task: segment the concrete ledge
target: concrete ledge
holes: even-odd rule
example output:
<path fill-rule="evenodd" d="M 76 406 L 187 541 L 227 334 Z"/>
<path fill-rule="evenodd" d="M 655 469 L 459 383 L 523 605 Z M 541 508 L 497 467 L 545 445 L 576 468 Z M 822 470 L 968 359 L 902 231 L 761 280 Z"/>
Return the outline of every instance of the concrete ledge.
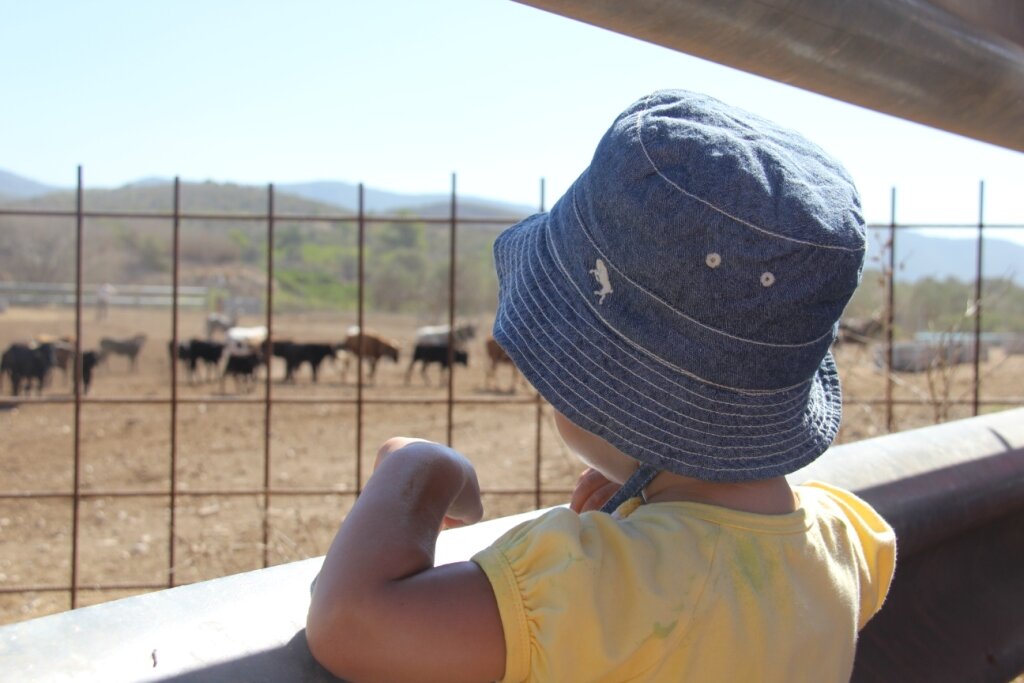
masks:
<path fill-rule="evenodd" d="M 886 606 L 861 635 L 854 681 L 954 680 L 959 681 L 1008 681 L 1024 668 L 1024 408 L 836 447 L 812 465 L 791 476 L 792 480 L 821 479 L 849 488 L 876 506 L 896 528 L 900 546 L 897 574 Z M 312 559 L 107 603 L 0 628 L 0 679 L 43 681 L 331 681 L 336 680 L 313 662 L 305 643 L 304 628 L 310 586 L 323 558 Z M 442 533 L 437 552 L 439 564 L 466 558 L 511 527 L 540 513 L 532 512 Z"/>
<path fill-rule="evenodd" d="M 317 682 L 337 680 L 313 660 L 306 645 L 304 629 L 311 584 L 322 564 L 322 556 L 306 560 L 137 596 L 0 627 L 0 681 L 92 681 L 107 683 L 112 681 L 241 682 Z M 467 558 L 509 528 L 540 513 L 530 512 L 443 533 L 437 543 L 436 562 L 442 564 Z"/>

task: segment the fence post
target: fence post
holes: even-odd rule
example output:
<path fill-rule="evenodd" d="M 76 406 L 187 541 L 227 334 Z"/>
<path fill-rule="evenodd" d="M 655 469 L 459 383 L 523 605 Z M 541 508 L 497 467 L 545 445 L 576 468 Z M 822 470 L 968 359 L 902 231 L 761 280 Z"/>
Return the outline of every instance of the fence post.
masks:
<path fill-rule="evenodd" d="M 177 493 L 176 479 L 177 459 L 177 417 L 178 395 L 178 359 L 179 337 L 178 317 L 179 313 L 178 301 L 180 254 L 180 177 L 176 176 L 173 185 L 172 254 L 172 350 L 171 355 L 171 383 L 169 505 L 168 572 L 168 588 L 175 586 L 175 566 L 176 501 Z"/>
<path fill-rule="evenodd" d="M 265 357 L 266 376 L 264 402 L 264 462 L 263 485 L 263 567 L 269 566 L 270 508 L 271 500 L 270 490 L 271 466 L 271 443 L 272 383 L 271 372 L 273 353 L 273 300 L 274 266 L 274 236 L 275 222 L 274 199 L 274 186 L 271 182 L 268 186 L 267 229 L 267 241 L 268 245 L 266 295 L 266 323 L 267 331 Z"/>
<path fill-rule="evenodd" d="M 983 240 L 985 192 L 984 180 L 979 182 L 979 200 L 977 236 L 975 294 L 973 307 L 974 317 L 974 334 L 973 383 L 973 416 L 977 416 L 979 412 L 980 388 L 980 368 L 983 278 Z"/>
<path fill-rule="evenodd" d="M 457 214 L 456 175 L 453 171 L 451 178 L 449 268 L 449 314 L 448 353 L 447 422 L 447 443 L 449 447 L 453 447 L 454 404 L 455 341 L 456 275 L 456 248 Z"/>
<path fill-rule="evenodd" d="M 888 275 L 884 280 L 887 287 L 886 326 L 886 367 L 885 380 L 886 424 L 887 432 L 892 432 L 895 424 L 893 409 L 893 348 L 895 309 L 895 283 L 896 261 L 895 257 L 896 249 L 896 189 L 894 185 L 891 189 L 890 204 L 889 251 Z"/>
<path fill-rule="evenodd" d="M 82 401 L 81 390 L 83 381 L 82 342 L 83 239 L 84 209 L 83 169 L 80 164 L 77 168 L 76 206 L 75 321 L 75 357 L 73 366 L 75 371 L 73 425 L 73 456 L 74 462 L 72 516 L 71 600 L 71 609 L 78 607 L 78 577 L 81 491 L 81 451 L 80 447 L 81 435 L 81 409 Z"/>
<path fill-rule="evenodd" d="M 362 487 L 362 461 L 363 423 L 363 361 L 365 345 L 365 229 L 365 199 L 364 186 L 361 182 L 358 187 L 358 225 L 357 265 L 358 277 L 357 300 L 357 314 L 359 333 L 359 352 L 357 358 L 356 419 L 356 446 L 355 489 L 357 498 L 361 493 Z"/>

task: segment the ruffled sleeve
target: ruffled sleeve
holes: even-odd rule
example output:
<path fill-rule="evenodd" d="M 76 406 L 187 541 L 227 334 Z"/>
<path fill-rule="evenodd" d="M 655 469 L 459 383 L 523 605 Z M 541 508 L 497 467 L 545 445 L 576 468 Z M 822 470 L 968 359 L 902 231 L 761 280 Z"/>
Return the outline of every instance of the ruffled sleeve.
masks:
<path fill-rule="evenodd" d="M 866 502 L 849 491 L 820 482 L 809 482 L 805 485 L 822 490 L 841 511 L 848 524 L 854 532 L 859 542 L 857 569 L 859 580 L 859 599 L 858 630 L 862 629 L 873 616 L 880 610 L 888 592 L 895 571 L 896 553 L 896 538 L 892 527 Z"/>
<path fill-rule="evenodd" d="M 506 670 L 502 681 L 547 680 L 555 681 L 612 679 L 652 666 L 663 657 L 666 639 L 676 640 L 686 630 L 706 574 L 706 565 L 696 571 L 683 573 L 677 562 L 665 563 L 662 553 L 667 544 L 644 537 L 630 523 L 602 513 L 577 514 L 565 508 L 557 508 L 514 529 L 472 558 L 486 573 L 493 587 L 503 625 L 506 648 Z M 654 580 L 650 567 L 666 567 L 666 580 Z M 687 575 L 692 576 L 693 591 L 686 590 Z M 676 547 L 687 544 L 676 532 Z"/>

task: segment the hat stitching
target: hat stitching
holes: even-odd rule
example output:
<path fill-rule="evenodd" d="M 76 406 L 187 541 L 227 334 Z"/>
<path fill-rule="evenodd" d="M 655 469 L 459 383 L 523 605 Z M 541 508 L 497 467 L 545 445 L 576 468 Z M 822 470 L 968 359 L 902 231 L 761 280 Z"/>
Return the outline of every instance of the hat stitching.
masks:
<path fill-rule="evenodd" d="M 676 452 L 689 455 L 697 455 L 716 460 L 731 460 L 730 456 L 715 456 L 701 451 L 691 451 L 658 439 L 645 432 L 638 431 L 629 426 L 579 392 L 570 384 L 566 382 L 557 373 L 553 376 L 558 380 L 558 384 L 576 396 L 596 411 L 611 421 L 640 436 Z M 695 443 L 706 448 L 723 449 L 733 451 L 745 448 L 758 448 L 762 446 L 717 446 L 702 443 L 668 431 L 630 413 L 626 413 L 627 417 L 640 422 L 669 436 L 678 439 Z M 800 442 L 780 451 L 765 452 L 755 456 L 744 456 L 745 458 L 757 460 L 788 453 L 807 444 L 817 442 L 818 432 L 810 432 L 803 435 L 807 438 Z M 531 358 L 536 360 L 542 367 L 551 367 L 531 350 L 525 350 L 513 339 L 509 339 L 514 350 L 522 354 L 522 358 L 531 368 L 535 367 Z M 565 394 L 557 389 L 550 378 L 541 373 L 541 381 L 545 382 L 559 397 L 565 400 Z M 814 423 L 815 428 L 824 423 L 825 412 Z M 551 360 L 555 360 L 551 352 L 543 351 Z M 578 376 L 566 372 L 567 376 L 578 380 Z M 605 402 L 616 408 L 616 404 L 605 399 Z M 774 434 L 765 434 L 764 438 L 769 439 Z M 600 394 L 595 392 L 592 396 L 603 398 Z M 545 349 L 543 344 L 537 344 L 537 348 Z M 565 401 L 570 405 L 574 405 L 574 401 Z M 782 443 L 772 439 L 773 444 Z M 528 329 L 528 325 L 521 328 L 516 329 Z"/>
<path fill-rule="evenodd" d="M 700 465 L 670 454 L 652 449 L 634 441 L 629 445 L 653 454 L 658 458 L 683 464 L 690 468 L 717 471 L 737 472 L 742 471 L 756 471 L 766 469 L 778 469 L 791 462 L 803 459 L 806 455 L 806 450 L 796 457 L 780 462 L 773 462 L 762 466 L 719 468 Z M 686 455 L 693 455 L 712 460 L 733 460 L 728 457 L 719 457 L 700 452 L 690 451 L 671 445 L 642 432 L 635 430 L 606 412 L 564 382 L 559 383 L 596 411 L 618 425 L 642 438 L 667 448 L 670 453 L 680 453 Z M 573 405 L 573 402 L 566 400 L 563 393 L 559 391 L 546 375 L 538 373 L 539 380 L 548 386 L 552 393 L 569 405 Z M 596 426 L 596 433 L 607 430 L 607 425 L 600 423 L 584 413 L 575 410 L 573 420 L 578 416 L 587 422 Z M 818 442 L 812 435 L 802 442 L 782 451 L 763 454 L 763 457 L 781 455 L 795 450 L 809 442 Z M 814 423 L 813 427 L 820 427 L 824 422 L 824 414 Z M 532 369 L 533 365 L 526 353 L 522 358 Z M 518 345 L 512 340 L 515 349 L 521 351 Z M 747 456 L 747 459 L 761 459 L 756 456 Z M 813 435 L 817 432 L 808 432 Z"/>
<path fill-rule="evenodd" d="M 732 435 L 700 430 L 664 416 L 659 416 L 656 412 L 637 402 L 605 381 L 600 377 L 591 372 L 578 361 L 570 356 L 570 358 L 583 373 L 607 388 L 609 392 L 599 391 L 592 392 L 597 399 L 611 406 L 621 409 L 621 405 L 608 398 L 612 395 L 622 398 L 626 402 L 656 417 L 660 417 L 664 422 L 687 430 L 719 439 L 741 439 L 769 441 L 774 445 L 780 445 L 800 437 L 806 438 L 796 446 L 807 443 L 808 439 L 801 423 L 795 422 L 790 428 L 774 432 L 765 432 L 754 435 Z M 517 329 L 521 329 L 533 341 L 536 348 L 541 348 L 550 360 L 546 364 L 536 352 L 522 350 L 515 341 L 511 340 L 516 350 L 526 356 L 530 356 L 536 359 L 545 367 L 557 366 L 564 375 L 579 380 L 581 376 L 564 364 L 550 352 L 546 350 L 549 345 L 544 343 L 547 339 L 539 339 L 532 330 L 546 330 L 547 326 L 534 324 L 520 315 L 519 326 L 507 312 L 504 317 Z M 720 450 L 730 450 L 763 449 L 764 443 L 758 443 L 747 445 L 716 445 L 677 434 L 638 416 L 633 416 L 637 420 L 653 429 L 675 438 L 690 442 L 702 447 Z M 592 401 L 584 399 L 590 405 L 612 419 L 610 415 Z M 775 437 L 794 431 L 801 430 L 793 436 L 781 440 Z M 722 427 L 734 429 L 754 426 L 756 425 L 719 425 Z M 765 454 L 770 455 L 788 452 L 789 448 L 782 451 Z M 527 306 L 523 308 L 533 315 L 531 307 Z M 570 343 L 574 349 L 582 353 L 578 346 Z M 687 415 L 673 410 L 673 414 L 685 416 Z M 558 341 L 549 336 L 545 331 L 545 336 L 552 341 Z M 764 423 L 755 426 L 763 428 Z M 690 417 L 694 421 L 705 423 Z M 536 318 L 532 321 L 536 323 Z"/>
<path fill-rule="evenodd" d="M 662 358 L 628 338 L 597 312 L 573 280 L 562 260 L 555 245 L 551 242 L 550 249 L 558 266 L 562 271 L 564 276 L 578 292 L 582 300 L 605 325 L 625 342 L 644 354 L 674 370 L 712 386 L 749 395 L 761 395 L 787 392 L 808 382 L 808 379 L 785 388 L 766 390 L 756 390 L 730 386 L 717 383 L 701 377 Z M 795 345 L 777 344 L 743 339 L 707 326 L 674 309 L 658 297 L 648 292 L 648 294 L 680 316 L 704 328 L 735 340 L 765 346 L 783 348 L 796 348 L 806 346 L 813 342 Z M 610 266 L 627 281 L 632 281 L 609 261 Z M 577 218 L 586 235 L 586 229 L 577 213 Z M 821 336 L 817 341 L 832 333 L 831 328 L 827 334 Z M 594 243 L 594 247 L 600 254 L 600 250 Z M 643 289 L 642 287 L 633 283 L 638 288 Z"/>
<path fill-rule="evenodd" d="M 671 399 L 678 400 L 701 411 L 721 415 L 750 418 L 750 413 L 729 413 L 714 409 L 705 407 L 674 395 L 654 382 L 636 373 L 632 368 L 623 364 L 606 352 L 601 346 L 593 345 L 594 349 L 610 361 L 649 386 L 661 392 L 668 394 Z M 560 303 L 550 299 L 541 287 L 541 293 L 545 301 L 539 301 L 534 297 L 533 288 L 525 288 L 530 302 L 519 292 L 518 281 L 515 281 L 514 290 L 522 301 L 532 308 L 542 309 L 545 304 L 550 304 L 565 324 L 578 333 L 581 338 L 590 339 L 592 335 L 576 326 L 557 309 L 559 305 L 572 308 L 572 303 L 562 296 Z M 782 424 L 790 419 L 794 413 L 803 410 L 806 399 L 806 395 L 798 395 L 786 401 L 759 405 L 757 408 L 783 406 L 789 404 L 796 404 L 796 410 L 785 409 L 778 412 L 761 414 L 757 417 L 773 417 L 785 414 L 785 419 L 776 422 L 760 423 L 760 427 Z M 638 362 L 646 369 L 666 381 L 688 393 L 697 396 L 701 399 L 708 402 L 739 406 L 750 408 L 749 404 L 738 404 L 726 402 L 703 396 L 668 377 L 664 376 L 655 369 Z M 560 336 L 568 342 L 583 356 L 591 357 L 593 355 L 575 345 L 561 330 L 557 322 L 545 317 L 546 321 L 554 322 L 553 328 L 558 330 Z M 544 269 L 542 263 L 543 277 L 554 286 L 555 292 L 559 289 L 550 274 Z M 581 316 L 583 323 L 592 329 L 599 335 L 604 336 L 602 330 L 591 323 Z M 629 354 L 627 350 L 617 346 L 612 339 L 608 338 L 611 345 L 616 346 L 621 352 Z M 720 423 L 709 422 L 693 418 L 689 419 L 711 425 L 715 425 Z M 535 281 L 540 281 L 531 264 L 527 266 L 534 274 Z M 520 265 L 517 263 L 513 265 L 513 271 L 519 271 Z M 557 345 L 561 345 L 558 339 L 552 339 Z M 627 386 L 628 382 L 621 382 Z"/>
<path fill-rule="evenodd" d="M 854 248 L 832 245 L 822 244 L 796 238 L 771 231 L 744 219 L 733 215 L 707 200 L 687 191 L 665 175 L 655 163 L 649 153 L 643 139 L 642 121 L 649 109 L 645 103 L 644 109 L 638 112 L 636 126 L 638 139 L 642 151 L 656 173 L 672 187 L 689 198 L 702 204 L 728 218 L 757 231 L 775 238 L 818 248 L 852 252 L 864 251 L 866 245 L 862 243 L 861 247 Z"/>
<path fill-rule="evenodd" d="M 592 335 L 574 325 L 572 320 L 567 319 L 559 310 L 559 306 L 571 308 L 573 304 L 563 297 L 561 302 L 555 302 L 544 293 L 545 287 L 538 288 L 545 301 L 539 301 L 534 295 L 533 288 L 524 288 L 525 296 L 519 289 L 519 279 L 513 278 L 513 292 L 525 305 L 532 319 L 532 324 L 525 325 L 525 329 L 541 329 L 557 349 L 564 346 L 563 340 L 575 349 L 581 357 L 592 357 L 592 354 L 579 347 L 562 331 L 563 327 L 567 326 L 575 331 L 581 339 L 588 340 Z M 599 353 L 641 381 L 661 392 L 668 394 L 671 400 L 678 400 L 699 410 L 722 415 L 732 415 L 749 419 L 753 416 L 748 413 L 739 414 L 733 413 L 724 413 L 700 406 L 684 399 L 676 397 L 670 392 L 651 381 L 639 375 L 627 366 L 622 364 L 597 345 L 592 345 Z M 787 403 L 799 403 L 794 411 L 784 410 L 777 413 L 764 414 L 757 417 L 773 417 L 777 415 L 786 415 L 785 419 L 777 422 L 767 423 L 759 423 L 759 427 L 781 424 L 790 419 L 798 412 L 802 411 L 806 403 L 806 395 L 798 395 Z M 587 374 L 603 384 L 615 394 L 620 396 L 633 403 L 629 396 L 611 386 L 589 371 L 584 365 L 574 358 L 573 361 Z M 545 309 L 545 303 L 557 313 L 565 325 L 560 325 L 545 315 L 542 321 L 537 312 Z M 525 267 L 530 269 L 534 282 L 540 282 L 540 277 L 534 267 L 533 263 L 528 261 Z M 541 263 L 540 267 L 543 272 L 543 277 L 553 284 L 553 279 L 543 266 L 543 259 L 535 259 Z M 618 382 L 638 393 L 643 393 L 643 390 L 633 388 L 629 382 L 616 378 Z M 513 266 L 513 272 L 523 272 L 523 267 L 517 261 Z M 562 340 L 553 337 L 546 331 L 549 327 L 558 333 Z M 720 424 L 705 421 L 690 417 L 688 419 L 710 425 Z M 684 389 L 686 389 L 669 378 L 659 375 L 664 379 Z M 525 248 L 539 251 L 540 245 L 528 246 Z M 580 315 L 579 319 L 589 326 L 594 327 Z M 564 368 L 561 362 L 553 358 L 554 362 L 560 367 Z M 673 410 L 673 413 L 688 417 L 688 415 Z M 669 420 L 675 424 L 688 428 L 680 423 Z M 653 414 L 658 415 L 654 411 L 644 408 Z M 610 371 L 608 377 L 616 377 Z M 536 338 L 531 331 L 531 337 Z M 772 406 L 782 404 L 768 404 Z M 600 334 L 600 330 L 594 329 Z M 557 285 L 554 289 L 558 291 Z M 548 324 L 538 324 L 540 322 Z"/>
<path fill-rule="evenodd" d="M 677 309 L 658 295 L 650 291 L 632 279 L 611 260 L 607 256 L 595 242 L 582 218 L 576 199 L 576 185 L 572 189 L 573 194 L 572 201 L 573 212 L 580 226 L 581 230 L 595 250 L 607 261 L 607 265 L 613 269 L 620 276 L 639 290 L 655 300 L 677 315 L 693 323 L 710 331 L 734 340 L 746 343 L 777 348 L 800 348 L 814 345 L 833 333 L 831 328 L 817 338 L 809 341 L 798 343 L 782 343 L 761 341 L 738 336 L 713 327 L 698 320 Z"/>
<path fill-rule="evenodd" d="M 642 359 L 636 359 L 637 363 L 663 380 L 678 388 L 703 400 L 712 403 L 739 407 L 752 408 L 749 404 L 733 403 L 704 396 L 669 377 L 662 374 L 655 368 L 643 363 Z M 662 392 L 669 392 L 648 379 L 639 375 L 631 368 L 623 364 L 609 354 L 600 346 L 594 345 L 595 349 L 602 355 L 641 381 Z M 807 396 L 801 394 L 780 402 L 759 404 L 756 408 L 787 406 L 798 402 L 797 409 L 802 411 Z M 725 415 L 748 418 L 753 417 L 748 413 L 728 413 L 702 406 L 680 398 L 679 400 L 699 410 L 720 415 Z M 628 355 L 629 351 L 615 343 L 614 339 L 604 335 L 603 330 L 581 316 L 580 320 L 598 334 L 606 338 L 610 344 Z M 559 312 L 563 322 L 578 333 L 581 338 L 589 339 L 592 335 L 576 326 Z M 541 263 L 541 267 L 545 279 L 551 284 L 554 291 L 559 293 L 560 289 L 552 276 L 543 265 L 543 259 L 538 259 Z M 539 292 L 545 297 L 545 302 L 539 302 L 535 299 L 531 300 L 534 305 L 539 305 L 545 303 L 554 304 L 553 308 L 558 313 L 558 303 L 549 298 L 542 287 Z M 778 412 L 759 415 L 758 417 L 772 417 L 792 414 L 787 408 Z M 566 298 L 560 296 L 562 305 L 572 309 L 572 303 Z M 512 237 L 517 240 L 524 240 L 526 236 L 517 234 Z M 518 272 L 519 266 L 517 262 L 513 267 L 513 272 Z M 770 426 L 776 423 L 762 423 L 762 426 Z M 532 287 L 527 290 L 532 298 Z M 811 379 L 802 384 L 810 385 Z M 526 247 L 538 250 L 540 245 L 536 247 Z M 518 281 L 515 290 L 518 294 Z M 558 324 L 553 325 L 558 330 Z M 530 265 L 531 272 L 534 266 Z M 578 347 L 573 347 L 582 352 Z M 705 424 L 716 424 L 709 422 Z"/>
<path fill-rule="evenodd" d="M 738 473 L 768 470 L 783 471 L 789 463 L 804 461 L 819 454 L 825 448 L 818 448 L 823 444 L 827 446 L 836 431 L 838 419 L 832 397 L 825 389 L 824 384 L 835 384 L 835 377 L 822 377 L 823 382 L 819 385 L 811 387 L 816 393 L 808 405 L 818 404 L 813 420 L 805 424 L 812 430 L 804 443 L 813 442 L 819 445 L 799 456 L 783 461 L 760 466 L 721 468 L 694 464 L 675 455 L 666 455 L 658 450 L 652 449 L 634 441 L 625 441 L 621 433 L 608 430 L 608 426 L 581 413 L 577 418 L 596 426 L 598 433 L 609 434 L 613 440 L 623 440 L 626 452 L 638 450 L 652 454 L 663 463 L 670 462 L 679 464 L 681 469 Z M 545 292 L 548 288 L 526 287 L 526 269 L 518 266 L 518 260 L 525 260 L 526 250 L 517 244 L 531 237 L 526 230 L 515 230 L 505 238 L 511 242 L 498 249 L 499 261 L 503 267 L 498 270 L 512 274 L 506 282 L 515 283 L 514 290 L 518 298 L 525 302 L 521 297 L 520 290 Z M 560 390 L 540 372 L 537 371 L 531 358 L 540 361 L 536 353 L 523 349 L 513 336 L 501 333 L 503 344 L 508 344 L 517 363 L 522 363 L 529 370 L 529 374 L 537 374 L 531 380 L 548 386 L 554 396 L 558 397 L 568 408 L 568 412 L 575 413 L 574 403 L 565 398 L 566 393 Z M 666 447 L 676 452 L 693 455 L 703 459 L 726 460 L 730 458 L 720 458 L 675 447 L 648 436 L 629 427 L 585 398 L 569 385 L 565 384 L 566 388 L 612 422 L 622 425 L 624 429 L 635 433 L 639 437 Z M 508 310 L 520 311 L 525 307 L 519 306 L 502 307 L 502 316 L 509 328 L 520 332 L 531 329 L 529 325 L 516 324 L 508 314 Z M 534 237 L 536 244 L 528 249 L 538 253 L 543 247 L 539 240 L 544 238 L 544 231 L 535 232 Z M 544 260 L 537 258 L 547 280 L 552 283 L 550 272 L 543 268 Z M 780 452 L 768 454 L 762 457 L 788 453 L 798 448 L 795 446 Z M 573 310 L 574 305 L 562 296 L 562 304 Z M 821 428 L 827 422 L 833 426 L 825 432 L 821 432 Z M 587 318 L 581 318 L 588 326 L 598 330 Z M 746 456 L 746 460 L 756 459 L 758 456 Z M 529 265 L 530 272 L 535 272 L 535 266 Z M 496 326 L 496 332 L 502 330 L 501 326 Z M 554 289 L 556 293 L 560 291 L 557 285 Z M 527 304 L 527 310 L 532 308 Z M 548 356 L 552 355 L 545 350 Z M 531 334 L 535 341 L 536 337 Z"/>
<path fill-rule="evenodd" d="M 576 359 L 572 359 L 577 367 L 586 375 L 607 388 L 607 392 L 600 391 L 595 393 L 605 402 L 613 406 L 618 404 L 609 397 L 616 396 L 650 414 L 680 428 L 720 439 L 737 439 L 762 440 L 788 433 L 804 427 L 800 424 L 792 424 L 797 412 L 802 412 L 804 406 L 799 406 L 799 410 L 790 415 L 787 420 L 771 423 L 762 423 L 755 425 L 727 425 L 712 423 L 692 417 L 678 411 L 671 411 L 671 415 L 678 415 L 697 423 L 731 429 L 761 428 L 768 426 L 789 422 L 793 425 L 783 430 L 772 432 L 762 432 L 754 435 L 744 434 L 723 434 L 713 431 L 708 431 L 689 426 L 679 421 L 658 413 L 635 401 L 627 394 L 617 389 L 597 375 L 591 372 Z M 553 364 L 569 376 L 579 380 L 580 375 L 564 364 L 548 352 Z M 545 339 L 540 339 L 530 330 L 536 328 L 523 319 L 525 333 L 543 349 Z M 712 448 L 753 449 L 764 445 L 751 445 L 747 446 L 708 446 Z M 673 433 L 639 418 L 646 424 L 671 436 L 678 436 Z M 681 436 L 678 437 L 702 445 L 707 445 L 702 441 Z M 795 437 L 791 437 L 782 441 L 772 438 L 773 443 L 782 443 Z M 582 350 L 576 345 L 568 342 L 574 349 L 582 354 Z M 515 326 L 516 321 L 506 314 L 506 318 Z M 547 339 L 555 340 L 549 335 L 545 335 Z M 627 383 L 618 380 L 628 387 Z M 533 356 L 538 357 L 534 352 Z"/>
<path fill-rule="evenodd" d="M 589 271 L 597 279 L 600 288 L 594 291 L 594 295 L 601 297 L 598 302 L 599 305 L 603 304 L 604 298 L 614 291 L 611 286 L 606 265 L 602 259 L 597 259 L 594 268 Z"/>

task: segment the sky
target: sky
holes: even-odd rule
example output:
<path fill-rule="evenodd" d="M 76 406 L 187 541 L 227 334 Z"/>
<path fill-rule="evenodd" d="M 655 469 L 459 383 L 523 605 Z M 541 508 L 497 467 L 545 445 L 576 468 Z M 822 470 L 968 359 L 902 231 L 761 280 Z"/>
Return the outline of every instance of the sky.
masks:
<path fill-rule="evenodd" d="M 260 1 L 0 0 L 0 168 L 49 185 L 70 186 L 81 163 L 87 187 L 113 187 L 151 176 L 257 184 L 329 180 L 361 182 L 375 189 L 412 193 L 448 192 L 455 172 L 459 193 L 537 206 L 541 177 L 546 181 L 548 207 L 588 164 L 596 143 L 618 113 L 646 93 L 659 88 L 682 88 L 703 92 L 798 130 L 843 161 L 859 186 L 868 222 L 889 222 L 891 188 L 897 187 L 897 220 L 902 223 L 977 223 L 979 182 L 985 180 L 985 223 L 1024 223 L 1024 154 L 910 123 L 505 0 L 330 0 Z M 1024 231 L 1000 231 L 998 235 L 1024 243 Z"/>

